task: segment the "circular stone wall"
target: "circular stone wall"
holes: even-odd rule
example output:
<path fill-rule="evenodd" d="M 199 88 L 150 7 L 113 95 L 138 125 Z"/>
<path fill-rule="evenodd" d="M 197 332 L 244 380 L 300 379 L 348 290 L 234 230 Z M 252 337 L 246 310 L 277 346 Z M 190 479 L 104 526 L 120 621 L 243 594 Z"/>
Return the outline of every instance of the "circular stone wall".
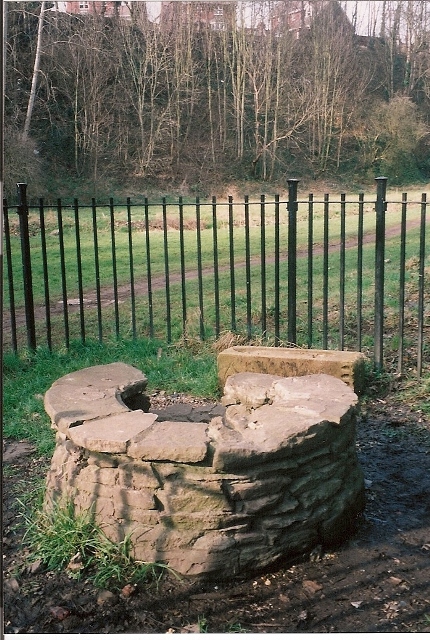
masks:
<path fill-rule="evenodd" d="M 168 563 L 171 568 L 184 575 L 227 577 L 266 567 L 279 558 L 293 558 L 310 551 L 318 545 L 326 546 L 344 539 L 364 505 L 364 484 L 355 449 L 355 421 L 357 396 L 344 382 L 324 374 L 287 378 L 265 374 L 237 374 L 227 378 L 222 401 L 226 412 L 208 422 L 157 422 L 157 414 L 128 408 L 146 405 L 146 377 L 137 369 L 119 363 L 83 370 L 59 379 L 45 395 L 45 406 L 57 431 L 56 447 L 47 479 L 46 508 L 59 499 L 72 499 L 77 512 L 93 511 L 95 519 L 111 540 L 118 542 L 131 535 L 135 559 Z"/>

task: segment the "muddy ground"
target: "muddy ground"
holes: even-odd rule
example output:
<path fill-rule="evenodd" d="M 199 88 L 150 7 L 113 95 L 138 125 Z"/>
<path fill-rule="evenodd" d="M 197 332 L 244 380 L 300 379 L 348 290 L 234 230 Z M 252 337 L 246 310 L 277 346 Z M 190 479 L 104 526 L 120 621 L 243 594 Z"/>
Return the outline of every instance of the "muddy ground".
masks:
<path fill-rule="evenodd" d="M 399 403 L 393 392 L 383 399 L 373 399 L 362 406 L 358 427 L 357 450 L 365 474 L 367 506 L 354 535 L 339 548 L 317 550 L 312 556 L 290 564 L 279 565 L 256 575 L 224 582 L 202 584 L 192 580 L 181 581 L 167 574 L 158 584 L 131 590 L 107 592 L 94 588 L 89 577 L 78 582 L 64 573 L 47 572 L 37 563 L 25 564 L 26 549 L 22 545 L 23 532 L 17 499 L 30 489 L 46 472 L 49 460 L 35 456 L 34 449 L 26 443 L 6 442 L 4 447 L 3 520 L 3 541 L 5 632 L 9 634 L 128 633 L 189 633 L 203 631 L 211 633 L 338 633 L 361 632 L 371 633 L 430 632 L 430 424 L 418 413 Z"/>

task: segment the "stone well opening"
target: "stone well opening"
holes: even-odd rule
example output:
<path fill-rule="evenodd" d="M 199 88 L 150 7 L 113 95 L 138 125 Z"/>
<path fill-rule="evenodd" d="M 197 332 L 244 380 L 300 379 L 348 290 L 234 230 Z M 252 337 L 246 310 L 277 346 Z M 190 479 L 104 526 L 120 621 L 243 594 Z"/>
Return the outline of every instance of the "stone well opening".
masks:
<path fill-rule="evenodd" d="M 59 499 L 72 499 L 77 513 L 90 510 L 111 541 L 118 542 L 131 535 L 136 560 L 163 562 L 182 575 L 223 578 L 261 569 L 282 558 L 292 559 L 319 546 L 326 547 L 343 540 L 349 533 L 364 504 L 364 483 L 355 448 L 355 429 L 357 397 L 352 388 L 338 378 L 323 373 L 292 377 L 260 373 L 237 372 L 226 379 L 221 405 L 183 408 L 173 421 L 171 412 L 151 411 L 146 376 L 136 368 L 120 363 L 82 369 L 57 380 L 45 395 L 45 407 L 56 433 L 56 445 L 47 479 L 46 508 Z"/>

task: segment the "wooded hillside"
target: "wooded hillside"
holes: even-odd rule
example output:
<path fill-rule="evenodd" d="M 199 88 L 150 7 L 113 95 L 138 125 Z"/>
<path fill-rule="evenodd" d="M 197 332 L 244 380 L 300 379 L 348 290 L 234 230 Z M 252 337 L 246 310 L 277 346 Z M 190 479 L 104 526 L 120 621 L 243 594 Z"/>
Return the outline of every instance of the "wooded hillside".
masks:
<path fill-rule="evenodd" d="M 309 29 L 303 30 L 298 37 L 287 29 L 252 29 L 233 20 L 230 28 L 218 31 L 192 20 L 186 7 L 166 28 L 148 20 L 145 3 L 133 3 L 131 20 L 99 15 L 75 16 L 48 10 L 52 3 L 8 2 L 5 113 L 5 156 L 6 195 L 15 194 L 15 182 L 28 181 L 39 195 L 54 193 L 59 185 L 83 184 L 120 189 L 138 184 L 142 193 L 148 184 L 202 195 L 233 180 L 255 179 L 275 182 L 289 176 L 317 179 L 328 175 L 364 181 L 382 173 L 398 184 L 430 177 L 430 2 L 384 2 L 386 14 L 378 33 L 365 37 L 356 36 L 338 1 L 328 3 L 315 17 Z M 35 68 L 36 52 L 40 53 L 39 66 Z"/>

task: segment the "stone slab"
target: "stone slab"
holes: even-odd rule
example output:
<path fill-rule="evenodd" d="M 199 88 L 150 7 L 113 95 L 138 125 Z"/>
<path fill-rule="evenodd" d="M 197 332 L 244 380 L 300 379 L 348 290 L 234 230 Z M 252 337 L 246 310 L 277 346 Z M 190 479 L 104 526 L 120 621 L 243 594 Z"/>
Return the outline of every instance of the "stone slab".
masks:
<path fill-rule="evenodd" d="M 149 461 L 172 461 L 182 463 L 192 463 L 203 462 L 206 457 L 209 440 L 207 433 L 208 427 L 207 423 L 173 422 L 162 422 L 156 424 L 153 429 L 128 448 L 127 453 L 131 457 Z"/>
<path fill-rule="evenodd" d="M 146 413 L 139 411 L 135 411 L 96 420 L 87 421 L 83 424 L 69 429 L 69 436 L 75 445 L 82 447 L 88 450 L 107 453 L 126 453 L 128 446 L 133 439 L 137 437 L 143 436 L 145 431 L 152 427 L 157 418 L 156 414 Z"/>
<path fill-rule="evenodd" d="M 71 373 L 58 379 L 45 394 L 44 401 L 45 409 L 52 421 L 60 431 L 67 432 L 68 428 L 81 424 L 85 421 L 128 412 L 128 407 L 122 402 L 122 398 L 126 398 L 143 392 L 147 385 L 147 377 L 136 368 L 126 364 L 118 362 L 109 364 L 90 367 Z"/>
<path fill-rule="evenodd" d="M 280 347 L 272 347 L 234 346 L 219 353 L 217 361 L 219 386 L 223 389 L 228 377 L 236 373 L 247 372 L 277 375 L 284 377 L 299 376 L 322 373 L 338 378 L 350 386 L 358 395 L 363 391 L 365 382 L 365 369 L 366 357 L 360 352 L 286 348 Z"/>

